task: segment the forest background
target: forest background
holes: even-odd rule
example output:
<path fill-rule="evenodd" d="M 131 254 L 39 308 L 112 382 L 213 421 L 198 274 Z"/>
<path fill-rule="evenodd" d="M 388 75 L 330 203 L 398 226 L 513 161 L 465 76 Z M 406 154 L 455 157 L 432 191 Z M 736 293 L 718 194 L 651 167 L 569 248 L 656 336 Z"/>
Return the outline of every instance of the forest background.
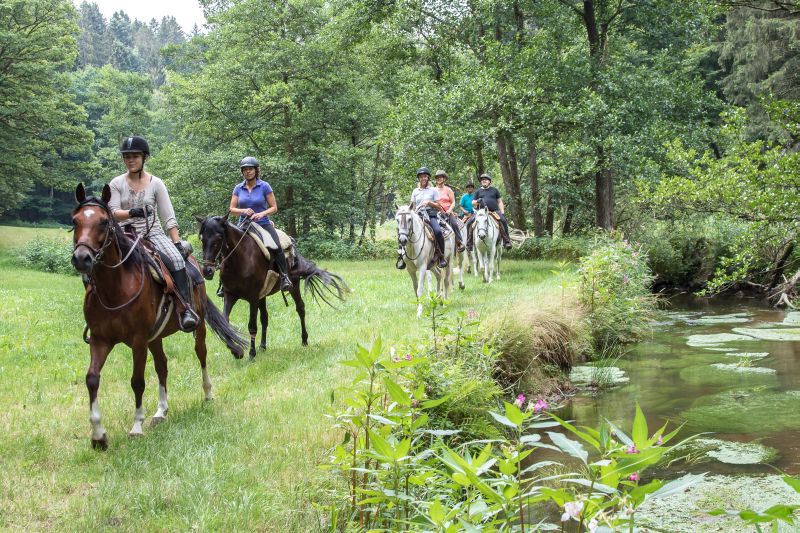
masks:
<path fill-rule="evenodd" d="M 489 172 L 503 192 L 511 225 L 543 239 L 592 234 L 596 228 L 616 229 L 647 244 L 657 281 L 678 286 L 725 288 L 747 285 L 773 290 L 774 299 L 791 297 L 799 276 L 796 248 L 800 170 L 800 11 L 799 1 L 467 0 L 282 0 L 200 0 L 209 24 L 187 32 L 171 17 L 147 21 L 131 20 L 122 9 L 106 20 L 93 2 L 76 7 L 68 0 L 0 0 L 0 221 L 30 223 L 67 222 L 75 184 L 82 181 L 95 190 L 122 171 L 117 149 L 120 139 L 133 133 L 147 137 L 153 152 L 148 168 L 167 182 L 183 229 L 192 228 L 192 214 L 224 214 L 243 155 L 256 155 L 279 200 L 278 224 L 293 236 L 360 247 L 370 242 L 396 202 L 404 203 L 414 185 L 416 167 L 445 168 L 457 193 L 480 173 Z"/>

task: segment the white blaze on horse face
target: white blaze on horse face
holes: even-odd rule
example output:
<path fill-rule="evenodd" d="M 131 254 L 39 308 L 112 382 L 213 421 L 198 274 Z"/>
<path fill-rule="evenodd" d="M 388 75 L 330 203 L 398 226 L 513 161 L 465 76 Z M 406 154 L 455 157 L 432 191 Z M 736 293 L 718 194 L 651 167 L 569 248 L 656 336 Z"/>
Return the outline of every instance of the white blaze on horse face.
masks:
<path fill-rule="evenodd" d="M 83 211 L 85 218 L 89 218 L 95 215 L 95 211 L 92 209 L 87 209 Z"/>
<path fill-rule="evenodd" d="M 92 426 L 92 439 L 96 440 L 100 440 L 106 432 L 101 422 L 101 417 L 98 402 L 96 398 L 91 404 L 90 409 L 90 422 Z"/>

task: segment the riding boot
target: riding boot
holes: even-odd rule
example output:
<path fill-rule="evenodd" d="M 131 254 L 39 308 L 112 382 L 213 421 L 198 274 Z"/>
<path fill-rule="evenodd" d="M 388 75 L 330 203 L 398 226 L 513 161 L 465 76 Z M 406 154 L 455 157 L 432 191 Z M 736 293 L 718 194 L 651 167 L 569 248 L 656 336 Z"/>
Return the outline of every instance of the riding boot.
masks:
<path fill-rule="evenodd" d="M 469 253 L 472 253 L 474 244 L 473 241 L 473 233 L 471 225 L 467 225 L 467 241 L 466 248 Z"/>
<path fill-rule="evenodd" d="M 405 264 L 403 251 L 402 250 L 398 252 L 398 256 L 396 264 L 396 268 L 400 270 L 405 269 L 406 265 Z"/>
<path fill-rule="evenodd" d="M 183 269 L 171 272 L 174 282 L 175 288 L 183 301 L 185 307 L 179 316 L 179 321 L 180 329 L 185 332 L 191 332 L 197 327 L 198 321 L 198 317 L 193 308 L 193 301 L 187 273 L 185 267 Z"/>
<path fill-rule="evenodd" d="M 288 291 L 292 289 L 293 285 L 291 281 L 288 276 L 288 270 L 285 255 L 281 251 L 274 253 L 274 257 L 276 265 L 280 274 L 280 291 Z"/>
<path fill-rule="evenodd" d="M 512 249 L 512 244 L 510 239 L 510 235 L 508 226 L 508 222 L 503 218 L 499 219 L 504 230 L 501 233 L 503 240 L 503 245 L 504 249 Z"/>
<path fill-rule="evenodd" d="M 445 249 L 445 244 L 443 235 L 441 233 L 436 235 L 436 242 L 439 256 L 438 263 L 439 268 L 443 268 L 447 267 L 448 263 L 445 257 L 444 251 Z"/>

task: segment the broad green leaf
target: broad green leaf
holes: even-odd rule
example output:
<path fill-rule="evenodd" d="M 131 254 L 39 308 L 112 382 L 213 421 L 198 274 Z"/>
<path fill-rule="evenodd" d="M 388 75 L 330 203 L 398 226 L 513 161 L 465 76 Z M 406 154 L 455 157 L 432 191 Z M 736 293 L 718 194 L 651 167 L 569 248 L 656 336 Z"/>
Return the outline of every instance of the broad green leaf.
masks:
<path fill-rule="evenodd" d="M 588 461 L 588 453 L 579 442 L 569 439 L 562 434 L 554 432 L 547 432 L 552 442 L 562 450 L 572 456 L 580 459 L 586 465 Z"/>
<path fill-rule="evenodd" d="M 642 449 L 646 447 L 648 438 L 648 428 L 646 419 L 637 401 L 636 403 L 636 408 L 632 431 L 632 436 L 634 443 L 638 448 Z"/>
<path fill-rule="evenodd" d="M 403 388 L 388 377 L 384 377 L 384 383 L 392 399 L 399 404 L 403 406 L 407 406 L 411 405 L 411 397 Z"/>
<path fill-rule="evenodd" d="M 800 478 L 796 478 L 788 475 L 782 478 L 784 482 L 794 489 L 796 492 L 800 493 Z"/>
<path fill-rule="evenodd" d="M 652 498 L 662 498 L 677 493 L 682 492 L 696 483 L 702 480 L 706 476 L 706 472 L 701 474 L 689 474 L 665 484 L 661 488 L 649 495 Z"/>
<path fill-rule="evenodd" d="M 449 400 L 451 395 L 447 395 L 437 399 L 426 400 L 421 403 L 421 407 L 425 409 L 430 409 L 438 406 Z"/>
<path fill-rule="evenodd" d="M 518 426 L 506 417 L 497 413 L 490 411 L 489 414 L 496 420 L 502 424 L 508 427 L 515 428 Z"/>
<path fill-rule="evenodd" d="M 505 417 L 510 421 L 517 427 L 521 426 L 524 419 L 523 413 L 521 411 L 516 405 L 506 402 L 504 402 L 505 410 Z"/>
<path fill-rule="evenodd" d="M 437 498 L 431 505 L 429 509 L 429 515 L 433 523 L 440 526 L 444 520 L 445 516 L 444 508 Z"/>

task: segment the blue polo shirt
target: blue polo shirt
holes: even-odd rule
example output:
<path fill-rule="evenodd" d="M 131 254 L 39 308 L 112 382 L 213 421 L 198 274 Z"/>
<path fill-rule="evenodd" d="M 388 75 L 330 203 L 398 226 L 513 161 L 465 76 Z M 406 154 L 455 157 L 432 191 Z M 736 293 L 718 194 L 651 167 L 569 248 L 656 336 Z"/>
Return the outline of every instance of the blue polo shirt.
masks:
<path fill-rule="evenodd" d="M 265 211 L 268 207 L 267 198 L 273 191 L 270 185 L 266 182 L 260 179 L 256 179 L 256 183 L 252 190 L 248 191 L 245 180 L 235 187 L 233 191 L 233 196 L 238 196 L 238 208 L 243 209 L 249 208 L 256 212 Z M 256 222 L 264 227 L 270 224 L 269 216 L 266 216 Z M 243 221 L 248 217 L 240 216 L 239 223 Z"/>
<path fill-rule="evenodd" d="M 474 208 L 472 204 L 473 195 L 468 193 L 464 193 L 461 198 L 459 205 L 465 209 L 469 213 L 474 213 Z"/>

